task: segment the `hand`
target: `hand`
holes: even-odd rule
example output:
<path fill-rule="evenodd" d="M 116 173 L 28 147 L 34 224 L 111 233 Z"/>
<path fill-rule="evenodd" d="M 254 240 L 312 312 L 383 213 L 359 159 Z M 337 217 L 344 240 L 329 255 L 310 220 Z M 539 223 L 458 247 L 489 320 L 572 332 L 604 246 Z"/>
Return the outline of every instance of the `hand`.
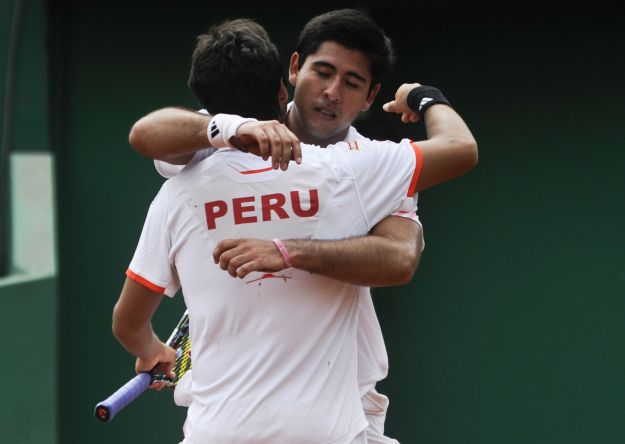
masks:
<path fill-rule="evenodd" d="M 166 377 L 171 379 L 175 378 L 175 374 L 173 370 L 175 366 L 176 357 L 176 353 L 174 349 L 168 346 L 159 340 L 155 344 L 155 349 L 152 355 L 148 357 L 139 357 L 136 359 L 135 368 L 136 373 L 156 371 L 162 372 Z M 156 381 L 150 385 L 150 389 L 160 391 L 167 383 L 163 381 Z"/>
<path fill-rule="evenodd" d="M 216 264 L 218 263 L 221 269 L 226 270 L 233 277 L 243 278 L 252 271 L 265 272 L 274 272 L 283 270 L 287 267 L 281 254 L 275 245 L 272 241 L 255 239 L 227 239 L 218 243 L 213 251 L 213 257 Z"/>
<path fill-rule="evenodd" d="M 259 156 L 266 160 L 271 156 L 273 164 L 273 169 L 278 169 L 287 170 L 290 160 L 295 160 L 299 165 L 301 162 L 301 148 L 299 139 L 284 125 L 279 123 L 277 120 L 268 121 L 248 122 L 241 125 L 237 130 L 236 137 L 236 141 L 246 151 Z"/>
<path fill-rule="evenodd" d="M 408 94 L 416 87 L 421 86 L 418 82 L 411 84 L 404 84 L 399 87 L 395 94 L 395 100 L 388 102 L 383 105 L 383 110 L 387 112 L 402 114 L 401 119 L 403 123 L 413 122 L 415 123 L 419 121 L 419 115 L 408 106 L 407 101 Z"/>

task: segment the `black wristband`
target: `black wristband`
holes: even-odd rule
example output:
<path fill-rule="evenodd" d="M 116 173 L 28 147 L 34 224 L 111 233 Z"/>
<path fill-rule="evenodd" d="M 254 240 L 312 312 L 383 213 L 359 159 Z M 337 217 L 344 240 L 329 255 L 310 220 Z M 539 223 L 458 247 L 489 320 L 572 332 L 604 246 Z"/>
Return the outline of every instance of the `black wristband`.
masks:
<path fill-rule="evenodd" d="M 444 104 L 451 107 L 449 102 L 441 92 L 441 91 L 436 88 L 431 86 L 421 85 L 411 90 L 407 98 L 407 103 L 410 108 L 419 115 L 422 120 L 426 109 L 435 104 Z"/>

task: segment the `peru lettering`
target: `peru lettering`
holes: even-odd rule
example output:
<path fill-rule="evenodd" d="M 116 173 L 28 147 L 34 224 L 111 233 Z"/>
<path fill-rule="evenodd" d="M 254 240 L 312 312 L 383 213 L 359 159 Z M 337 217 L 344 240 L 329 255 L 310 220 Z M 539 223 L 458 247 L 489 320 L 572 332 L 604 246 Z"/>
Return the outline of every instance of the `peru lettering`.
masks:
<path fill-rule="evenodd" d="M 315 188 L 307 191 L 292 191 L 287 194 L 277 193 L 255 196 L 237 197 L 228 202 L 221 200 L 212 201 L 204 204 L 208 230 L 216 229 L 218 220 L 230 214 L 235 225 L 269 221 L 294 217 L 311 217 L 316 215 L 319 210 L 318 192 Z M 308 199 L 306 199 L 306 193 L 308 193 Z"/>

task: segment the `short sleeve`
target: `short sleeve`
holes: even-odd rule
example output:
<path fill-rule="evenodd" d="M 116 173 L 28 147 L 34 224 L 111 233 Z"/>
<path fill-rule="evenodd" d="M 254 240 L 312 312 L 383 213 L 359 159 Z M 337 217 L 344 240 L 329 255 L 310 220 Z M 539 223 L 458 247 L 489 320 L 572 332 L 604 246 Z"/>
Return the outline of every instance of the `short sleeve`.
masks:
<path fill-rule="evenodd" d="M 411 220 L 416 223 L 422 227 L 422 224 L 419 218 L 418 213 L 418 193 L 416 193 L 411 197 L 406 197 L 399 208 L 393 213 L 390 215 L 406 218 Z M 421 161 L 420 157 L 416 160 L 419 162 Z"/>
<path fill-rule="evenodd" d="M 168 163 L 164 161 L 154 159 L 154 166 L 157 172 L 163 177 L 167 179 L 174 177 L 181 172 L 185 165 L 176 165 Z"/>
<path fill-rule="evenodd" d="M 416 211 L 403 211 L 399 210 L 395 212 L 390 216 L 401 217 L 410 220 L 418 224 L 421 228 L 421 251 L 423 251 L 425 247 L 425 243 L 423 231 L 423 226 L 420 220 Z"/>
<path fill-rule="evenodd" d="M 179 280 L 175 268 L 171 262 L 170 253 L 172 244 L 168 223 L 168 208 L 166 186 L 164 186 L 151 204 L 142 231 L 135 253 L 126 273 L 127 276 L 151 290 L 172 297 L 180 287 Z"/>
<path fill-rule="evenodd" d="M 416 210 L 416 202 L 413 198 L 420 173 L 422 164 L 418 146 L 406 139 L 398 143 L 387 141 L 383 142 L 364 139 L 351 143 L 349 151 L 346 155 L 351 165 L 361 206 L 371 226 L 397 210 L 410 212 Z"/>
<path fill-rule="evenodd" d="M 215 148 L 204 148 L 204 149 L 197 151 L 189 162 L 185 165 L 177 165 L 171 164 L 161 160 L 154 160 L 154 165 L 157 172 L 163 177 L 167 179 L 173 178 L 181 172 L 186 166 L 193 165 L 203 160 L 211 155 L 215 152 Z"/>

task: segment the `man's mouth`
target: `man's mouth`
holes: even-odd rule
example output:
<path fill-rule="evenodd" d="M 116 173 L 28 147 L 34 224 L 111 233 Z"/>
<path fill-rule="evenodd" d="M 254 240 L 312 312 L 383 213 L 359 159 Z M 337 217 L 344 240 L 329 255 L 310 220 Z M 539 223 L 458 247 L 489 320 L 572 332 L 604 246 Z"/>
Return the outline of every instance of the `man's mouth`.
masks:
<path fill-rule="evenodd" d="M 327 108 L 321 107 L 315 107 L 314 110 L 318 113 L 324 117 L 329 119 L 333 119 L 337 117 L 335 111 Z"/>

